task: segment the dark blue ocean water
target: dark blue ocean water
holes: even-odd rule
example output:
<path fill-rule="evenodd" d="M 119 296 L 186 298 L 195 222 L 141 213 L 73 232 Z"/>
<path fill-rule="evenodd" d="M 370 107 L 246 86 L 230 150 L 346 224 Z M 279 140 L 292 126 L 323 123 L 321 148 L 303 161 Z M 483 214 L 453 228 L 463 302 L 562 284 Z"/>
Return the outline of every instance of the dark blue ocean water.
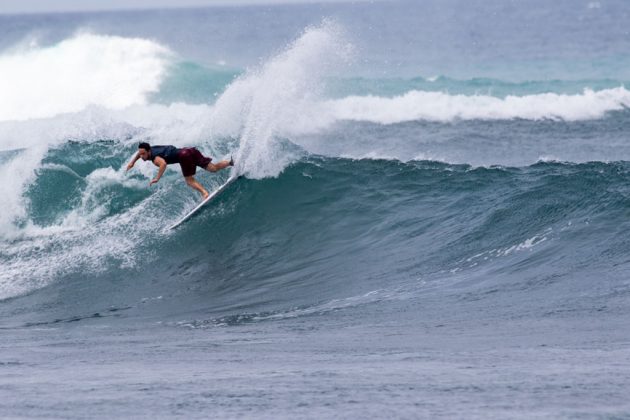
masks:
<path fill-rule="evenodd" d="M 630 7 L 623 1 L 426 1 L 418 2 L 368 2 L 95 13 L 0 16 L 0 417 L 14 418 L 629 418 L 630 360 L 630 240 L 630 90 Z M 234 155 L 238 180 L 200 214 L 175 231 L 165 230 L 199 202 L 173 164 L 156 186 L 148 186 L 157 169 L 141 161 L 128 174 L 124 169 L 141 142 L 196 147 L 217 160 Z M 230 174 L 197 174 L 207 189 L 217 188 Z"/>

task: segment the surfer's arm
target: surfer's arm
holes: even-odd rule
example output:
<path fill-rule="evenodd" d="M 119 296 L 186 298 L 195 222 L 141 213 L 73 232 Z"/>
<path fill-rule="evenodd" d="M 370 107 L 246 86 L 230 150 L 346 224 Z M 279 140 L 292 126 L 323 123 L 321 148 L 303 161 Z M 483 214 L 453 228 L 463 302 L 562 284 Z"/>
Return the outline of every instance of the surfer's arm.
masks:
<path fill-rule="evenodd" d="M 138 153 L 136 153 L 136 154 L 132 160 L 127 166 L 126 171 L 128 171 L 133 168 L 133 167 L 138 159 L 140 158 L 140 154 Z"/>
<path fill-rule="evenodd" d="M 166 161 L 162 158 L 158 156 L 153 160 L 154 164 L 159 167 L 158 173 L 156 177 L 151 181 L 149 185 L 151 185 L 158 182 L 159 180 L 162 176 L 166 169 L 167 165 Z"/>

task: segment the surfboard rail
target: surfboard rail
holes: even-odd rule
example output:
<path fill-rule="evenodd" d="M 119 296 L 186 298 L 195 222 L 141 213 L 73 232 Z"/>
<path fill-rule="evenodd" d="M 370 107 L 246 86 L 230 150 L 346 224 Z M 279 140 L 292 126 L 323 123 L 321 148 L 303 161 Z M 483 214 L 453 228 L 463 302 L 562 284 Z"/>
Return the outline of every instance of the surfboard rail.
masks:
<path fill-rule="evenodd" d="M 190 218 L 209 202 L 213 200 L 216 197 L 239 177 L 232 174 L 225 183 L 224 183 L 215 190 L 209 194 L 209 196 L 205 199 L 178 221 L 169 227 L 168 226 L 168 230 L 174 229 L 186 221 Z"/>

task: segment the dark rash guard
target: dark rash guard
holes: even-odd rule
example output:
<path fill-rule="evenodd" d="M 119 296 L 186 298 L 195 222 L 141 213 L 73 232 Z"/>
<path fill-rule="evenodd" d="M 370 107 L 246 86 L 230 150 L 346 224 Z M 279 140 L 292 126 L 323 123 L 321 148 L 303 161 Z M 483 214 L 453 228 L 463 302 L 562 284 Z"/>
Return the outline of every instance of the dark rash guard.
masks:
<path fill-rule="evenodd" d="M 167 164 L 179 163 L 179 159 L 178 155 L 179 149 L 171 145 L 167 145 L 165 146 L 151 146 L 151 159 L 153 162 L 155 158 L 159 156 L 165 160 Z"/>

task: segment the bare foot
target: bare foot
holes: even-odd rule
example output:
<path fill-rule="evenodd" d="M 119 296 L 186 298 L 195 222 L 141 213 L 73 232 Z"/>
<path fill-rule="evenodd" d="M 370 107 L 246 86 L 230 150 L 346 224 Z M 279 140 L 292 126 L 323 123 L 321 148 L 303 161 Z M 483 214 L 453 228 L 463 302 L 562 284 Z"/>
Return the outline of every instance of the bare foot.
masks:
<path fill-rule="evenodd" d="M 209 195 L 209 193 L 207 192 L 203 192 L 205 193 L 202 193 L 203 200 L 205 200 Z"/>

